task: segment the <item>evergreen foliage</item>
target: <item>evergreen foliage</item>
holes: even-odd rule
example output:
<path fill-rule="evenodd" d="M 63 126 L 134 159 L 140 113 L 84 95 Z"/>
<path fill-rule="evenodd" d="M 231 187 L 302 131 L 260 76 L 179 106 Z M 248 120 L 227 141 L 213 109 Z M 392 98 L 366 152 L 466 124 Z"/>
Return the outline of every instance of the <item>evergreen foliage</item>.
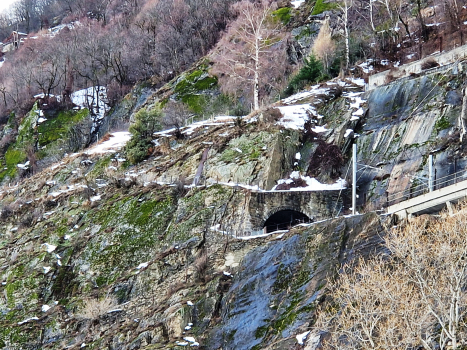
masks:
<path fill-rule="evenodd" d="M 154 108 L 149 110 L 145 108 L 140 109 L 135 115 L 135 121 L 133 125 L 131 125 L 129 129 L 132 134 L 132 137 L 125 147 L 125 152 L 128 159 L 133 165 L 145 159 L 148 155 L 149 148 L 151 147 L 152 136 L 154 132 L 161 130 L 162 109 L 160 105 L 156 105 Z"/>
<path fill-rule="evenodd" d="M 272 12 L 272 15 L 279 19 L 284 25 L 286 25 L 290 22 L 291 18 L 291 8 L 287 7 L 282 7 L 284 8 L 280 8 Z"/>
<path fill-rule="evenodd" d="M 324 68 L 322 62 L 317 59 L 314 55 L 310 55 L 308 59 L 306 57 L 304 60 L 304 66 L 300 70 L 291 80 L 284 92 L 285 96 L 289 96 L 295 93 L 304 88 L 306 84 L 310 84 L 322 81 L 328 78 L 327 77 L 324 72 Z"/>
<path fill-rule="evenodd" d="M 325 3 L 324 0 L 317 0 L 314 7 L 311 15 L 317 15 L 322 13 L 326 11 L 329 11 L 338 7 L 337 6 L 335 3 Z"/>

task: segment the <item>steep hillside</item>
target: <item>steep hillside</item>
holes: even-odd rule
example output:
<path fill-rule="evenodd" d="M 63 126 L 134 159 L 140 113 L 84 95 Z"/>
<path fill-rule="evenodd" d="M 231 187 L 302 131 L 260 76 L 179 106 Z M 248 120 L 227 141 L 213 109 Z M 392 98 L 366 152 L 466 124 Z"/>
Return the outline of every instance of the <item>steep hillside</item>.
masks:
<path fill-rule="evenodd" d="M 337 178 L 347 176 L 351 138 L 357 139 L 360 162 L 373 166 L 359 175 L 360 209 L 381 208 L 386 197 L 380 194 L 410 187 L 410 181 L 397 173 L 425 175 L 425 158 L 431 152 L 435 157 L 438 174 L 451 171 L 443 164 L 458 154 L 457 168 L 461 169 L 463 146 L 457 128 L 457 117 L 462 109 L 464 70 L 460 67 L 397 82 L 365 93 L 354 83 L 336 81 L 299 93 L 250 118 L 219 117 L 182 128 L 155 133 L 153 154 L 144 162 L 131 167 L 119 149 L 129 137 L 127 133 L 117 133 L 93 149 L 68 155 L 58 163 L 14 186 L 4 186 L 1 190 L 1 255 L 3 297 L 1 301 L 2 345 L 5 349 L 50 348 L 164 349 L 192 346 L 208 349 L 288 349 L 297 346 L 297 336 L 309 330 L 317 304 L 322 300 L 326 278 L 334 275 L 341 264 L 361 254 L 366 255 L 379 249 L 384 232 L 380 217 L 373 213 L 315 223 L 302 224 L 284 232 L 250 235 L 277 211 L 294 209 L 316 221 L 349 211 L 348 194 Z M 336 146 L 342 159 L 334 163 L 322 157 L 323 147 Z M 315 206 L 302 205 L 300 187 L 313 191 Z M 281 192 L 269 191 L 279 183 L 288 184 Z M 145 104 L 150 109 L 157 97 L 152 95 Z"/>
<path fill-rule="evenodd" d="M 270 23 L 284 31 L 274 46 L 286 49 L 286 60 L 278 62 L 269 57 L 270 73 L 283 69 L 280 80 L 266 74 L 260 94 L 266 106 L 250 112 L 251 85 L 238 85 L 229 74 L 217 70 L 214 55 L 204 56 L 239 17 L 225 3 L 213 0 L 192 18 L 187 15 L 199 5 L 199 1 L 136 3 L 128 13 L 114 3 L 111 19 L 96 9 L 79 16 L 90 17 L 63 31 L 60 41 L 32 38 L 23 46 L 39 56 L 41 44 L 50 40 L 57 44 L 84 42 L 62 51 L 88 60 L 60 56 L 58 64 L 63 70 L 59 84 L 30 100 L 31 91 L 38 87 L 18 78 L 24 72 L 45 74 L 30 67 L 50 67 L 30 62 L 24 50 L 11 53 L 0 70 L 0 91 L 5 99 L 13 81 L 17 82 L 15 99 L 5 103 L 0 120 L 0 184 L 0 349 L 181 349 L 187 347 L 215 350 L 260 350 L 316 349 L 320 339 L 309 334 L 320 306 L 326 301 L 328 279 L 339 276 L 343 265 L 384 250 L 384 237 L 395 221 L 383 214 L 386 206 L 427 190 L 428 156 L 434 159 L 435 187 L 463 176 L 466 167 L 467 63 L 462 58 L 444 67 L 427 67 L 419 74 L 400 73 L 406 77 L 368 90 L 365 80 L 371 72 L 393 66 L 387 76 L 394 77 L 399 63 L 430 54 L 436 42 L 452 38 L 451 44 L 462 43 L 465 9 L 432 3 L 433 13 L 411 2 L 397 9 L 374 1 L 374 23 L 363 23 L 357 5 L 343 18 L 341 4 L 319 1 L 277 2 L 278 7 L 267 13 Z M 327 44 L 336 44 L 334 56 L 307 59 L 302 65 L 324 23 L 332 29 Z M 357 144 L 357 209 L 351 207 L 351 144 Z M 211 34 L 206 42 L 193 35 L 189 43 L 184 41 L 198 26 Z M 452 27 L 437 21 L 454 16 Z M 349 78 L 328 79 L 340 71 Z M 110 37 L 116 45 L 100 46 Z M 117 80 L 118 67 L 127 68 Z M 353 208 L 360 214 L 349 216 Z"/>

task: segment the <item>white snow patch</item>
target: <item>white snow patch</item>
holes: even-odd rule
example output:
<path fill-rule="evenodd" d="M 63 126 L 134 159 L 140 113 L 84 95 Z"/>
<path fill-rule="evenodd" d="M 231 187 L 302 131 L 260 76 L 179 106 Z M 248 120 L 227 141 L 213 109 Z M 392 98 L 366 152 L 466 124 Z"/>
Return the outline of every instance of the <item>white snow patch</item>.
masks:
<path fill-rule="evenodd" d="M 281 179 L 277 181 L 279 183 L 270 191 L 275 191 L 278 185 L 282 184 L 292 184 L 294 179 L 298 179 L 300 178 L 306 182 L 307 186 L 305 187 L 298 187 L 290 188 L 289 191 L 314 191 L 337 190 L 346 189 L 346 181 L 343 179 L 339 179 L 333 184 L 324 184 L 313 178 L 307 176 L 303 176 L 297 171 L 295 171 L 290 174 L 290 179 Z"/>
<path fill-rule="evenodd" d="M 325 126 L 317 126 L 313 128 L 312 127 L 312 131 L 316 133 L 322 133 L 328 131 Z"/>
<path fill-rule="evenodd" d="M 38 124 L 40 124 L 46 121 L 47 119 L 43 117 L 40 117 L 37 121 Z"/>
<path fill-rule="evenodd" d="M 344 138 L 346 138 L 350 136 L 354 131 L 353 129 L 347 129 L 344 135 Z"/>
<path fill-rule="evenodd" d="M 301 159 L 301 155 L 300 152 L 297 152 L 295 156 L 296 161 L 297 160 L 300 160 Z"/>
<path fill-rule="evenodd" d="M 22 321 L 18 322 L 18 325 L 23 325 L 21 324 L 27 323 L 34 320 L 39 320 L 39 318 L 37 317 L 33 317 L 26 319 Z"/>
<path fill-rule="evenodd" d="M 440 22 L 442 23 L 438 23 L 426 24 L 427 27 L 437 26 L 441 26 L 439 25 L 444 24 L 444 22 Z"/>
<path fill-rule="evenodd" d="M 311 114 L 316 116 L 316 112 L 313 107 L 309 104 L 304 104 L 300 105 L 284 106 L 278 108 L 283 116 L 276 124 L 285 127 L 285 128 L 298 130 L 303 129 L 305 122 L 309 120 L 310 113 Z"/>
<path fill-rule="evenodd" d="M 35 99 L 40 98 L 45 98 L 47 96 L 45 93 L 41 93 L 33 96 Z M 55 95 L 51 94 L 48 95 L 50 97 L 55 97 Z M 58 97 L 57 98 L 58 100 Z"/>
<path fill-rule="evenodd" d="M 182 133 L 186 135 L 190 135 L 194 133 L 198 128 L 206 128 L 210 126 L 215 126 L 227 124 L 233 124 L 237 118 L 245 119 L 245 117 L 225 116 L 219 116 L 207 120 L 199 121 L 195 122 L 186 127 L 181 128 Z M 177 130 L 176 128 L 171 128 L 173 129 L 169 129 L 154 133 L 153 135 L 155 136 L 170 137 L 173 132 Z M 251 118 L 248 122 L 252 122 Z M 224 134 L 220 136 L 225 136 Z"/>
<path fill-rule="evenodd" d="M 47 312 L 51 307 L 47 305 L 42 305 L 41 309 L 43 313 L 44 312 Z"/>
<path fill-rule="evenodd" d="M 269 236 L 273 234 L 277 234 L 278 231 L 274 231 L 276 232 L 272 232 L 261 234 L 248 236 L 238 237 L 238 239 L 243 240 L 249 240 L 259 238 L 263 238 Z"/>
<path fill-rule="evenodd" d="M 327 94 L 330 90 L 326 88 L 320 88 L 319 85 L 314 85 L 307 91 L 300 92 L 280 101 L 284 104 L 291 104 L 304 99 L 312 96 L 323 95 Z"/>
<path fill-rule="evenodd" d="M 101 200 L 101 196 L 99 195 L 95 195 L 97 196 L 90 197 L 91 202 L 93 202 Z"/>
<path fill-rule="evenodd" d="M 296 8 L 297 8 L 306 1 L 304 0 L 295 0 L 291 1 L 291 4 Z"/>
<path fill-rule="evenodd" d="M 305 344 L 304 343 L 304 339 L 305 341 L 307 337 L 310 332 L 311 331 L 306 331 L 308 332 L 305 332 L 296 336 L 297 342 L 301 345 Z"/>
<path fill-rule="evenodd" d="M 78 21 L 74 22 L 71 22 L 73 23 L 59 25 L 48 29 L 48 34 L 45 36 L 48 36 L 52 38 L 55 36 L 64 29 L 67 28 L 71 30 L 75 28 L 75 26 L 80 25 L 80 22 Z"/>
<path fill-rule="evenodd" d="M 370 64 L 374 61 L 370 59 L 365 62 L 358 65 L 360 67 L 361 67 L 364 72 L 365 73 L 369 73 L 369 72 L 374 70 L 374 66 Z"/>
<path fill-rule="evenodd" d="M 53 245 L 47 243 L 45 243 L 41 245 L 44 246 L 46 249 L 48 253 L 52 253 L 56 248 L 56 247 L 57 246 Z"/>
<path fill-rule="evenodd" d="M 361 116 L 365 113 L 364 112 L 362 108 L 359 108 L 359 109 L 351 114 L 354 116 Z"/>
<path fill-rule="evenodd" d="M 51 267 L 47 266 L 45 267 L 43 267 L 44 273 L 45 274 L 47 274 L 51 269 Z"/>
<path fill-rule="evenodd" d="M 107 314 L 109 314 L 123 311 L 123 309 L 115 309 L 108 311 Z"/>
<path fill-rule="evenodd" d="M 224 271 L 223 270 L 223 274 L 226 276 L 232 277 L 232 274 L 228 272 Z"/>
<path fill-rule="evenodd" d="M 191 348 L 193 346 L 199 346 L 199 345 L 198 341 L 197 343 L 194 337 L 184 337 L 183 339 L 188 342 L 192 344 L 190 344 Z"/>
<path fill-rule="evenodd" d="M 189 301 L 187 301 L 187 305 L 190 306 L 194 306 L 193 302 Z"/>
<path fill-rule="evenodd" d="M 350 97 L 351 100 L 353 100 L 355 101 L 350 103 L 350 108 L 356 108 L 356 109 L 360 108 L 361 105 L 367 101 L 365 99 L 364 101 L 361 97 L 357 96 L 358 97 Z"/>
<path fill-rule="evenodd" d="M 148 262 L 144 262 L 146 263 L 141 263 L 135 268 L 138 269 L 142 269 L 147 267 L 148 266 Z"/>
<path fill-rule="evenodd" d="M 125 146 L 125 144 L 129 141 L 131 137 L 131 133 L 127 132 L 116 132 L 111 134 L 110 139 L 99 144 L 93 147 L 84 153 L 89 155 L 96 154 L 112 153 L 116 152 Z"/>
<path fill-rule="evenodd" d="M 95 123 L 99 123 L 103 119 L 106 112 L 111 109 L 107 102 L 107 91 L 105 87 L 96 87 L 89 87 L 89 88 L 77 91 L 71 94 L 71 99 L 73 103 L 83 108 L 88 108 L 92 114 L 93 118 L 92 118 Z"/>
<path fill-rule="evenodd" d="M 29 168 L 30 161 L 28 161 L 23 164 L 17 164 L 17 167 L 21 169 L 25 170 Z"/>

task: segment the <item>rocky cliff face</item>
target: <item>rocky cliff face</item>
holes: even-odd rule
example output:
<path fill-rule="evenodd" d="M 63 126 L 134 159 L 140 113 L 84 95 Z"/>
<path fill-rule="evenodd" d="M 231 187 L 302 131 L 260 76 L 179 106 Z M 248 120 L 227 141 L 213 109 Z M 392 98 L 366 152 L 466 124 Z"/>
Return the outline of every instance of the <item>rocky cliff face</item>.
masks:
<path fill-rule="evenodd" d="M 457 117 L 461 114 L 465 74 L 458 69 L 391 84 L 364 94 L 350 83 L 342 89 L 335 83 L 275 106 L 282 113 L 305 105 L 312 120 L 313 134 L 307 136 L 302 128 L 286 128 L 277 123 L 278 113 L 272 109 L 246 123 L 232 119 L 193 125 L 180 137 L 164 132 L 157 134 L 153 156 L 136 166 L 128 166 L 121 153 L 96 153 L 92 151 L 73 154 L 13 187 L 5 186 L 0 191 L 0 262 L 2 283 L 0 301 L 0 347 L 7 349 L 166 349 L 193 346 L 208 349 L 291 349 L 297 346 L 296 335 L 310 329 L 316 305 L 324 298 L 326 278 L 336 275 L 340 266 L 360 254 L 366 255 L 379 250 L 384 231 L 380 216 L 373 213 L 298 226 L 289 231 L 248 238 L 252 189 L 272 189 L 278 179 L 287 178 L 291 171 L 308 169 L 319 147 L 318 138 L 338 146 L 344 161 L 336 171 L 345 178 L 352 136 L 357 136 L 360 162 L 375 167 L 365 169 L 359 176 L 360 207 L 378 208 L 384 203 L 386 191 L 396 191 L 412 186 L 403 173 L 425 176 L 428 153 L 434 153 L 438 177 L 464 167 L 463 144 L 460 140 Z M 198 186 L 184 186 L 192 183 L 205 151 L 209 154 Z M 131 111 L 135 105 L 149 105 L 156 97 L 147 93 L 148 99 L 133 98 L 126 108 Z M 323 183 L 334 175 L 324 170 L 318 174 Z M 344 199 L 341 213 L 349 208 Z"/>
<path fill-rule="evenodd" d="M 368 168 L 360 173 L 361 204 L 373 209 L 382 207 L 386 200 L 386 192 L 390 195 L 397 192 L 410 190 L 423 182 L 427 183 L 429 154 L 433 155 L 435 176 L 438 180 L 466 168 L 465 156 L 465 144 L 461 142 L 462 110 L 462 103 L 466 81 L 465 64 L 461 64 L 443 71 L 390 84 L 371 91 L 363 97 L 368 101 L 368 111 L 357 129 L 360 134 L 357 142 L 359 157 L 362 163 L 379 169 Z"/>

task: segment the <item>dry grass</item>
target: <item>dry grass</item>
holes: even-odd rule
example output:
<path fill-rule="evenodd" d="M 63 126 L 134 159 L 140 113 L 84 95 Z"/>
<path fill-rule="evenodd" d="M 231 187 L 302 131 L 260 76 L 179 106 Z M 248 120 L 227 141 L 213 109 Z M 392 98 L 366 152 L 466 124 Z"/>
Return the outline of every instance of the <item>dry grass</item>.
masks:
<path fill-rule="evenodd" d="M 83 308 L 75 315 L 79 318 L 84 319 L 96 319 L 105 314 L 113 309 L 118 305 L 117 300 L 114 296 L 108 295 L 101 299 L 94 299 L 88 298 L 83 301 Z"/>
<path fill-rule="evenodd" d="M 185 282 L 181 281 L 175 281 L 174 283 L 170 284 L 168 288 L 167 289 L 167 297 L 169 297 L 171 296 L 180 290 L 185 288 L 187 285 Z"/>
<path fill-rule="evenodd" d="M 114 136 L 109 133 L 107 133 L 100 139 L 99 140 L 98 144 L 99 142 L 99 144 L 103 142 L 107 141 L 112 137 Z"/>
<path fill-rule="evenodd" d="M 205 251 L 199 255 L 196 259 L 194 263 L 194 266 L 197 272 L 197 277 L 200 282 L 205 283 L 206 281 L 206 274 L 208 267 L 208 258 L 206 253 Z"/>

